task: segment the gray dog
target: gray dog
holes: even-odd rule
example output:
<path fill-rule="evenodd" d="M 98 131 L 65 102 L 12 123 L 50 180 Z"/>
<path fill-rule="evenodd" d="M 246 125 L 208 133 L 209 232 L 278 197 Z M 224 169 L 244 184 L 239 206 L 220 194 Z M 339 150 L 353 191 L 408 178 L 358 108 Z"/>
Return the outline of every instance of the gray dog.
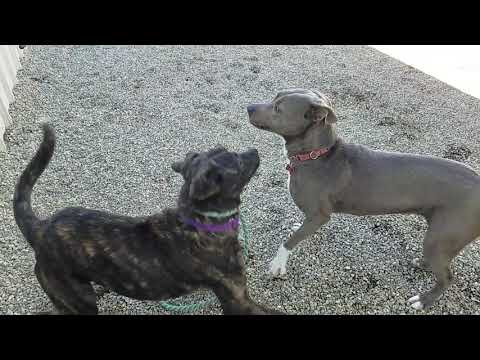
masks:
<path fill-rule="evenodd" d="M 432 270 L 436 278 L 436 284 L 430 291 L 414 296 L 408 300 L 412 307 L 418 310 L 430 307 L 442 294 L 453 280 L 449 267 L 452 260 L 464 247 L 480 235 L 480 176 L 472 169 L 458 162 L 434 157 L 372 150 L 364 146 L 346 143 L 336 135 L 334 124 L 338 119 L 328 98 L 317 91 L 301 89 L 292 89 L 278 93 L 272 102 L 250 105 L 248 111 L 251 124 L 259 128 L 283 136 L 290 164 L 286 167 L 290 172 L 289 189 L 295 203 L 305 215 L 304 222 L 279 249 L 270 266 L 270 272 L 275 276 L 285 274 L 289 252 L 301 241 L 311 235 L 322 225 L 328 222 L 332 213 L 345 213 L 357 215 L 404 214 L 418 214 L 424 216 L 429 224 L 423 243 L 423 257 L 411 261 L 416 267 Z"/>

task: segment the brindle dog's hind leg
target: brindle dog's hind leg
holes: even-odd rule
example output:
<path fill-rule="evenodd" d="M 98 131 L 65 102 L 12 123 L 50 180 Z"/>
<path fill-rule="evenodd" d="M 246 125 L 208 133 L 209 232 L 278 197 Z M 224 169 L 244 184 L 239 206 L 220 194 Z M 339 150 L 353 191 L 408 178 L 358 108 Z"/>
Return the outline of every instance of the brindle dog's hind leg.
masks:
<path fill-rule="evenodd" d="M 98 308 L 96 304 L 97 297 L 93 288 L 89 282 L 82 281 L 70 274 L 64 273 L 59 273 L 47 268 L 41 267 L 37 263 L 35 266 L 35 273 L 40 284 L 55 307 L 57 314 L 87 314 L 94 315 L 98 314 Z"/>

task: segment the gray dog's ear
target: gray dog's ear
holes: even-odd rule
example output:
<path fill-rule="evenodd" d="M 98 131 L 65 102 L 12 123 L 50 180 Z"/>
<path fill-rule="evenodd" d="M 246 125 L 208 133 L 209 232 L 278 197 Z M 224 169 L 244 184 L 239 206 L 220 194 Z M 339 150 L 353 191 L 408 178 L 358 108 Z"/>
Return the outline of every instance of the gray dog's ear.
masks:
<path fill-rule="evenodd" d="M 194 199 L 199 200 L 204 200 L 220 192 L 222 177 L 216 168 L 210 167 L 208 170 L 200 172 L 194 176 L 191 182 L 189 190 L 189 196 Z"/>
<path fill-rule="evenodd" d="M 336 114 L 333 108 L 333 105 L 330 100 L 326 96 L 322 94 L 317 91 L 311 91 L 318 96 L 312 99 L 312 106 L 313 122 L 319 122 L 325 119 L 326 123 L 332 124 L 337 122 Z"/>

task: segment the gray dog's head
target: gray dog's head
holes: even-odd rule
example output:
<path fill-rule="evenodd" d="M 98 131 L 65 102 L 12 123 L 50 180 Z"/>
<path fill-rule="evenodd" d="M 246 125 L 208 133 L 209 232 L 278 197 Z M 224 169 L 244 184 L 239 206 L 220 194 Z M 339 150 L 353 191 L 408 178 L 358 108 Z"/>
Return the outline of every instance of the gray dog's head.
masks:
<path fill-rule="evenodd" d="M 290 89 L 279 92 L 271 102 L 249 105 L 247 109 L 249 116 L 250 123 L 258 128 L 276 133 L 282 136 L 296 136 L 303 133 L 314 124 L 321 123 L 324 125 L 331 125 L 337 121 L 335 112 L 329 99 L 324 95 L 314 90 L 298 89 Z"/>
<path fill-rule="evenodd" d="M 176 162 L 172 164 L 172 169 L 176 172 L 181 174 L 185 180 L 179 201 L 185 205 L 194 206 L 197 210 L 208 211 L 218 211 L 236 208 L 240 205 L 240 195 L 247 184 L 255 173 L 259 165 L 260 161 L 257 150 L 253 149 L 240 153 L 231 152 L 220 146 L 207 152 L 197 153 L 188 153 L 183 161 Z"/>

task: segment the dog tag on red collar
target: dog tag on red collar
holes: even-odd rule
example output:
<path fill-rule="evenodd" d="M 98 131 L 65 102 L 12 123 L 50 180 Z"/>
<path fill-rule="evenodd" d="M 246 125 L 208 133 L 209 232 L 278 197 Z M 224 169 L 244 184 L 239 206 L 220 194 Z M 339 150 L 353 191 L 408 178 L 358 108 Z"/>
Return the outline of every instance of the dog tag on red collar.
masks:
<path fill-rule="evenodd" d="M 286 169 L 291 175 L 294 171 L 294 168 L 291 164 L 287 164 Z"/>
<path fill-rule="evenodd" d="M 310 157 L 310 159 L 314 160 L 318 158 L 321 154 L 320 151 L 311 151 L 309 155 Z"/>
<path fill-rule="evenodd" d="M 310 159 L 314 160 L 328 152 L 330 150 L 327 148 L 323 148 L 325 149 L 320 149 L 311 151 L 309 155 L 310 157 Z"/>
<path fill-rule="evenodd" d="M 330 148 L 321 148 L 323 149 L 318 149 L 310 151 L 310 152 L 298 154 L 291 157 L 291 159 L 296 160 L 301 162 L 310 160 L 314 160 L 325 154 L 329 152 Z"/>
<path fill-rule="evenodd" d="M 290 157 L 291 161 L 297 160 L 296 161 L 302 162 L 310 160 L 315 160 L 319 158 L 321 156 L 329 152 L 330 148 L 322 148 L 320 149 L 312 150 L 312 151 L 295 155 L 294 155 Z M 288 164 L 286 168 L 289 172 L 291 175 L 294 171 L 294 166 L 290 164 Z"/>

